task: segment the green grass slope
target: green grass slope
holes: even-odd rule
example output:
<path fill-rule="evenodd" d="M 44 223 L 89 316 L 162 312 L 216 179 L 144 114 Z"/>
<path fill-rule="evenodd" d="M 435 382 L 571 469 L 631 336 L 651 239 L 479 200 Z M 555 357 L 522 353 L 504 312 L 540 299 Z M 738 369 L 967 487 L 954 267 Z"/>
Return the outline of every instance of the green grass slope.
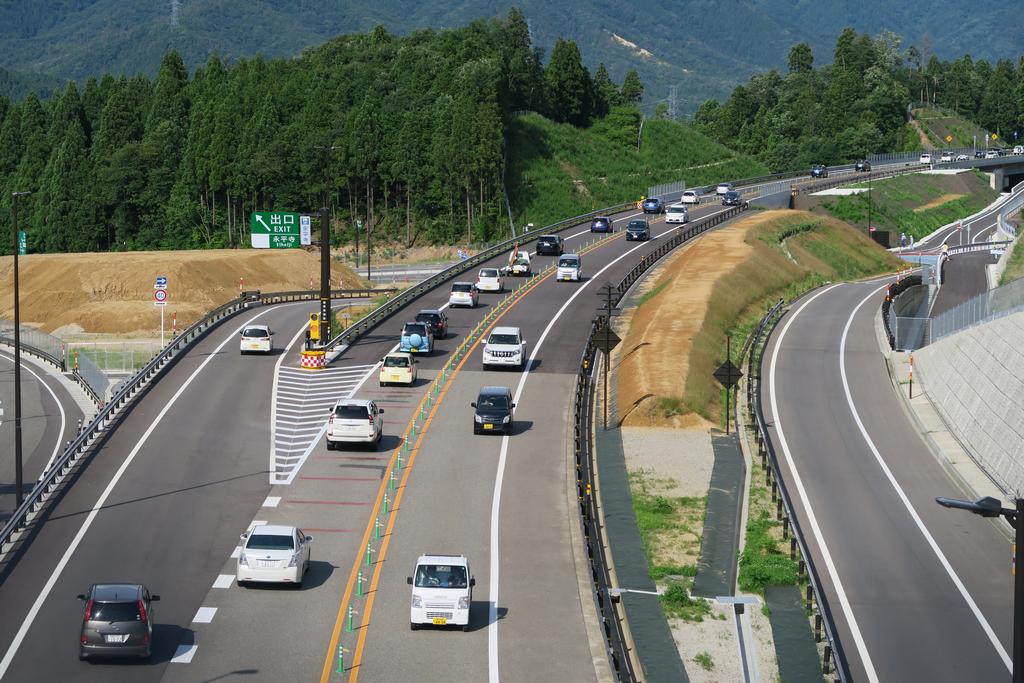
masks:
<path fill-rule="evenodd" d="M 669 120 L 651 119 L 644 122 L 639 152 L 636 143 L 641 121 L 638 112 L 624 109 L 614 112 L 588 129 L 578 129 L 565 124 L 557 124 L 535 113 L 516 117 L 511 122 L 508 140 L 509 164 L 506 182 L 515 220 L 518 225 L 531 222 L 538 226 L 622 202 L 638 199 L 653 185 L 683 180 L 692 186 L 767 174 L 766 167 L 752 158 L 735 153 L 683 124 Z"/>
<path fill-rule="evenodd" d="M 954 175 L 924 174 L 913 174 L 872 182 L 871 187 L 871 224 L 879 229 L 892 231 L 897 237 L 902 231 L 919 239 L 942 226 L 977 212 L 992 202 L 999 194 L 989 186 L 986 175 L 976 172 L 967 172 Z M 819 206 L 835 217 L 857 226 L 867 227 L 869 200 L 867 192 L 855 195 L 823 198 Z M 856 183 L 849 187 L 866 187 L 866 183 Z"/>
<path fill-rule="evenodd" d="M 985 147 L 985 130 L 976 124 L 952 112 L 926 108 L 920 108 L 913 111 L 913 115 L 931 142 L 939 149 L 950 147 L 956 148 L 974 146 L 976 137 L 978 147 Z M 946 137 L 951 137 L 953 141 L 947 141 Z"/>

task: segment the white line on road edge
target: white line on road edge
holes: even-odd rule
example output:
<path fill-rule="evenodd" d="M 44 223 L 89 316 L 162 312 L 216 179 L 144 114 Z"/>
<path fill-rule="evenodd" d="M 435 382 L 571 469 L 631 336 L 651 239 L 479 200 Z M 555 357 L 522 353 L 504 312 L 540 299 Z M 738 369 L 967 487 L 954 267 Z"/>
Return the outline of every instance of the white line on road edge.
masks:
<path fill-rule="evenodd" d="M 498 662 L 498 632 L 497 607 L 499 592 L 499 540 L 498 535 L 500 512 L 500 502 L 509 441 L 509 435 L 503 435 L 492 500 L 490 530 L 490 554 L 488 654 L 489 683 L 496 683 L 500 680 Z M 611 261 L 583 282 L 557 311 L 540 336 L 530 355 L 515 392 L 513 402 L 518 403 L 537 354 L 552 328 L 572 302 L 605 271 L 616 263 L 647 244 L 642 242 Z"/>
<path fill-rule="evenodd" d="M 844 392 L 851 413 L 866 443 L 912 519 L 950 577 L 1009 671 L 1013 670 L 1013 662 L 986 619 L 921 519 L 872 440 L 861 419 L 852 397 L 847 377 L 845 358 L 847 336 L 857 311 L 883 288 L 874 290 L 859 303 L 850 314 L 843 331 L 840 347 L 840 370 Z"/>
<path fill-rule="evenodd" d="M 769 390 L 771 410 L 774 417 L 776 430 L 783 455 L 792 474 L 793 480 L 805 511 L 813 534 L 820 550 L 830 578 L 834 584 L 840 606 L 847 621 L 856 647 L 866 671 L 867 679 L 873 683 L 878 683 L 879 679 L 836 568 L 814 513 L 801 477 L 791 454 L 785 434 L 776 396 L 776 369 L 779 353 L 788 330 L 800 314 L 812 301 L 841 285 L 835 284 L 823 289 L 806 300 L 798 309 L 793 312 L 782 329 L 772 353 L 769 374 Z"/>
<path fill-rule="evenodd" d="M 23 361 L 21 366 L 33 376 L 45 387 L 52 397 L 56 404 L 60 413 L 61 423 L 59 432 L 54 449 L 43 470 L 40 479 L 49 470 L 57 456 L 62 452 L 61 448 L 63 443 L 66 426 L 66 415 L 63 406 L 53 390 L 28 364 Z M 10 360 L 13 364 L 15 357 L 0 353 L 0 357 Z"/>
<path fill-rule="evenodd" d="M 250 318 L 225 338 L 223 342 L 199 365 L 166 403 L 118 469 L 94 505 L 34 602 L 13 639 L 0 665 L 0 680 L 4 676 L 34 620 L 59 577 L 114 488 L 153 432 L 180 397 L 207 365 L 218 355 L 220 351 L 240 333 L 243 327 L 275 309 L 268 308 Z M 193 654 L 189 654 L 186 661 L 190 661 Z M 178 662 L 178 653 L 173 660 Z"/>

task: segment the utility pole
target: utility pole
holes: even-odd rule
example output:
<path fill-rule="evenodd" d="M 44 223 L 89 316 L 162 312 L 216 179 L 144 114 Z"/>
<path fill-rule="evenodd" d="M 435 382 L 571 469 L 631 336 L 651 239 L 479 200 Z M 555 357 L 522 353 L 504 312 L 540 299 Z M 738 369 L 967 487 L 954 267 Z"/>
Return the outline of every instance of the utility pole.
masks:
<path fill-rule="evenodd" d="M 21 387 L 20 371 L 21 367 L 20 321 L 19 262 L 19 249 L 20 251 L 18 224 L 18 201 L 19 197 L 30 195 L 28 191 L 12 192 L 13 231 L 14 235 L 14 250 L 13 255 L 14 263 L 14 384 L 15 420 L 15 440 L 16 508 L 21 506 L 23 499 L 23 467 L 22 434 Z"/>
<path fill-rule="evenodd" d="M 330 232 L 329 181 L 329 162 L 334 151 L 341 148 L 337 146 L 315 146 L 314 149 L 323 153 L 324 183 L 323 205 L 320 211 L 321 229 L 321 240 L 320 307 L 320 343 L 322 347 L 331 338 L 331 304 L 330 275 L 331 271 L 330 256 L 331 237 Z"/>

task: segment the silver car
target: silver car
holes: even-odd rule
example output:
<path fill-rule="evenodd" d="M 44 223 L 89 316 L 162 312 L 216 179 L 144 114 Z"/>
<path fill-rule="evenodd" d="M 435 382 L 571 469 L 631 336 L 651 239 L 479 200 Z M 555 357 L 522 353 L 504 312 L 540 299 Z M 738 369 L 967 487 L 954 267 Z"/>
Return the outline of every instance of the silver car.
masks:
<path fill-rule="evenodd" d="M 87 593 L 76 596 L 85 603 L 80 636 L 79 659 L 98 657 L 132 657 L 149 658 L 151 654 L 153 629 L 153 612 L 152 603 L 160 600 L 160 595 L 152 595 L 144 585 L 138 584 L 109 583 L 92 585 Z"/>

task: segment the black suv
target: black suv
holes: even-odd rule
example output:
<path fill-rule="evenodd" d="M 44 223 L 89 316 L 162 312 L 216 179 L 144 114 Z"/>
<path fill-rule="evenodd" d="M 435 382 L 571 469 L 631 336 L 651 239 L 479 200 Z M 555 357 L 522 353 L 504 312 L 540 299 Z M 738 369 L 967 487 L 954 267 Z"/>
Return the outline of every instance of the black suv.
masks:
<path fill-rule="evenodd" d="M 741 206 L 745 203 L 739 191 L 733 190 L 729 190 L 722 196 L 722 206 Z"/>
<path fill-rule="evenodd" d="M 870 162 L 865 159 L 861 159 L 856 162 L 855 167 L 855 172 L 867 172 L 871 171 L 871 166 Z"/>
<path fill-rule="evenodd" d="M 650 230 L 649 223 L 645 220 L 633 220 L 628 223 L 626 234 L 626 241 L 645 241 L 650 239 Z"/>
<path fill-rule="evenodd" d="M 563 241 L 561 237 L 557 235 L 543 235 L 538 238 L 535 251 L 538 255 L 545 254 L 560 256 L 563 252 Z"/>
<path fill-rule="evenodd" d="M 812 166 L 810 174 L 812 178 L 823 178 L 828 177 L 828 170 L 826 166 L 820 164 Z"/>
<path fill-rule="evenodd" d="M 514 427 L 513 410 L 515 406 L 510 389 L 502 386 L 486 386 L 481 388 L 477 400 L 471 403 L 471 407 L 475 408 L 473 430 L 474 434 L 479 434 L 485 432 L 500 432 L 511 435 Z"/>
<path fill-rule="evenodd" d="M 448 326 L 448 319 L 442 311 L 435 309 L 425 309 L 416 314 L 415 321 L 426 324 L 430 329 L 435 339 L 442 339 L 447 336 Z"/>
<path fill-rule="evenodd" d="M 87 593 L 78 595 L 78 599 L 86 602 L 80 634 L 79 659 L 85 659 L 100 656 L 149 658 L 151 654 L 153 630 L 153 612 L 152 603 L 160 600 L 160 595 L 152 595 L 145 586 L 138 584 L 108 583 L 92 585 Z"/>

